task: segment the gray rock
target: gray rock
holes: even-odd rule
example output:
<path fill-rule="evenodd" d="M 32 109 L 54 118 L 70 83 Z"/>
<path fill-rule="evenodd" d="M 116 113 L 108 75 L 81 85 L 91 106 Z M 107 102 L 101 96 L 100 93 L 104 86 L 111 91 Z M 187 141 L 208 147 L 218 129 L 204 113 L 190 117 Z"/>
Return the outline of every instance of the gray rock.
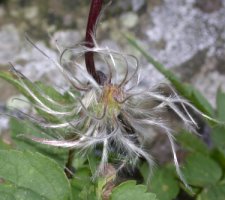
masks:
<path fill-rule="evenodd" d="M 4 116 L 0 116 L 0 137 L 1 135 L 4 130 L 8 129 L 9 119 L 9 118 Z"/>
<path fill-rule="evenodd" d="M 132 7 L 133 11 L 138 11 L 139 10 L 145 5 L 146 1 L 144 0 L 132 0 L 131 3 L 132 3 Z"/>
<path fill-rule="evenodd" d="M 36 20 L 37 16 L 38 18 L 39 11 L 37 6 L 31 6 L 33 7 L 29 7 L 25 8 L 24 13 L 24 17 L 29 20 Z"/>
<path fill-rule="evenodd" d="M 150 50 L 155 58 L 156 58 L 165 64 L 170 67 L 174 66 L 178 66 L 183 63 L 189 60 L 199 51 L 206 49 L 208 49 L 210 56 L 215 55 L 217 47 L 222 45 L 219 41 L 220 35 L 224 32 L 225 20 L 225 9 L 224 5 L 216 12 L 210 14 L 204 13 L 195 7 L 195 0 L 166 0 L 162 5 L 155 8 L 150 14 L 153 24 L 149 24 L 147 29 L 145 27 L 146 34 L 149 38 Z M 165 46 L 161 49 L 155 49 L 155 45 L 162 40 L 165 42 Z M 225 42 L 223 41 L 223 50 L 225 50 Z"/>
<path fill-rule="evenodd" d="M 120 18 L 120 20 L 122 27 L 127 28 L 127 29 L 134 28 L 138 23 L 138 15 L 135 13 L 131 12 L 127 12 L 127 13 L 122 14 Z"/>
<path fill-rule="evenodd" d="M 122 0 L 124 1 L 119 1 L 115 2 L 115 6 L 122 9 L 123 11 L 124 9 L 124 11 L 129 9 L 130 5 L 130 0 Z"/>
<path fill-rule="evenodd" d="M 197 7 L 204 12 L 209 13 L 215 12 L 215 11 L 219 10 L 222 6 L 222 0 L 196 0 L 196 5 L 195 3 L 196 7 Z"/>
<path fill-rule="evenodd" d="M 201 92 L 208 100 L 214 107 L 216 103 L 216 98 L 217 88 L 220 87 L 221 87 L 224 92 L 225 90 L 225 75 L 221 75 L 219 72 L 215 71 L 211 71 L 207 73 L 202 73 L 195 77 L 192 82 Z"/>
<path fill-rule="evenodd" d="M 71 30 L 62 31 L 64 30 L 60 31 L 55 32 L 51 40 L 51 44 L 54 48 L 55 47 L 55 43 L 57 40 L 57 44 L 60 46 L 65 48 L 66 47 L 73 47 L 77 44 L 81 42 L 82 38 L 82 36 L 80 32 L 79 31 Z"/>
<path fill-rule="evenodd" d="M 5 14 L 5 10 L 3 6 L 0 6 L 0 17 L 3 17 Z"/>
<path fill-rule="evenodd" d="M 14 25 L 12 24 L 8 24 L 3 26 L 0 28 L 0 64 L 6 64 L 10 61 L 13 61 L 20 49 L 20 39 L 18 31 Z"/>
<path fill-rule="evenodd" d="M 16 59 L 18 60 L 22 60 L 24 64 L 15 64 L 16 69 L 20 71 L 27 77 L 32 81 L 42 80 L 44 79 L 46 80 L 50 83 L 54 84 L 63 88 L 65 85 L 65 80 L 54 62 L 58 62 L 59 52 L 58 54 L 54 51 L 50 49 L 42 42 L 38 42 L 34 44 L 43 52 L 38 51 L 34 46 L 30 45 L 28 45 L 21 50 Z M 50 58 L 48 58 L 43 54 L 45 54 Z"/>
<path fill-rule="evenodd" d="M 111 40 L 107 39 L 102 41 L 101 40 L 100 46 L 105 47 L 109 47 L 107 48 L 112 49 L 116 51 L 120 50 L 120 46 L 115 42 Z"/>

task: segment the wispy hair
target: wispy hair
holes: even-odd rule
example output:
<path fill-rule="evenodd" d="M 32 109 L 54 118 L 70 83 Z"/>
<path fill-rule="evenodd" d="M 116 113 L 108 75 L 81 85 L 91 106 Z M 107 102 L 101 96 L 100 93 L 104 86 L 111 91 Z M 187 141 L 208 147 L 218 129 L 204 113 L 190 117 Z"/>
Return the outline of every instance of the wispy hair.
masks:
<path fill-rule="evenodd" d="M 56 118 L 57 122 L 53 123 L 43 119 L 29 116 L 29 120 L 36 124 L 44 129 L 59 130 L 66 129 L 70 130 L 72 137 L 63 137 L 52 139 L 31 137 L 32 140 L 43 144 L 66 148 L 73 148 L 85 152 L 89 149 L 101 147 L 101 159 L 98 170 L 95 174 L 99 174 L 105 167 L 112 152 L 122 162 L 121 166 L 127 163 L 134 165 L 138 162 L 139 158 L 145 158 L 151 170 L 155 164 L 146 144 L 152 134 L 152 129 L 156 129 L 165 134 L 169 140 L 177 173 L 184 184 L 188 187 L 179 167 L 174 140 L 174 131 L 169 120 L 165 119 L 165 112 L 172 111 L 180 120 L 184 128 L 194 132 L 199 127 L 188 110 L 204 115 L 185 99 L 179 96 L 171 86 L 167 85 L 171 93 L 167 94 L 160 89 L 162 84 L 154 86 L 145 87 L 141 84 L 140 75 L 143 71 L 139 64 L 138 60 L 135 56 L 112 50 L 107 47 L 101 47 L 94 39 L 94 48 L 88 48 L 84 43 L 72 48 L 59 49 L 60 55 L 58 60 L 53 59 L 40 49 L 27 37 L 29 42 L 57 67 L 71 87 L 67 92 L 74 101 L 69 104 L 60 103 L 51 96 L 46 93 L 33 83 L 31 86 L 36 88 L 36 94 L 30 87 L 31 81 L 13 67 L 11 69 L 20 81 L 20 85 L 29 95 L 33 100 L 32 105 L 43 112 Z M 84 64 L 84 54 L 88 52 L 93 52 L 99 69 L 103 72 L 101 78 L 104 84 L 98 84 L 94 78 L 88 73 Z"/>

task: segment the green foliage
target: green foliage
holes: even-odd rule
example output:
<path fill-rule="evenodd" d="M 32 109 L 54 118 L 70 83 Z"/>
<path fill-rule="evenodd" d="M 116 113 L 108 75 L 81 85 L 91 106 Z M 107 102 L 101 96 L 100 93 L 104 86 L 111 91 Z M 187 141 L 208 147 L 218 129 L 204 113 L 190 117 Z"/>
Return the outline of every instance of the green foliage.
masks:
<path fill-rule="evenodd" d="M 204 188 L 204 190 L 197 196 L 197 200 L 224 200 L 225 198 L 225 180 L 224 180 L 219 183 L 209 187 Z"/>
<path fill-rule="evenodd" d="M 187 180 L 188 184 L 195 186 L 203 187 L 208 186 L 208 185 L 217 183 L 220 179 L 222 175 L 222 171 L 220 167 L 215 161 L 208 157 L 198 153 L 194 153 L 187 157 L 183 166 L 183 173 Z"/>
<path fill-rule="evenodd" d="M 158 199 L 161 200 L 173 200 L 178 195 L 179 191 L 179 184 L 176 178 L 176 176 L 174 170 L 168 167 L 163 167 L 165 168 L 160 168 L 155 171 L 152 178 L 151 177 L 150 188 L 151 192 L 155 193 L 156 194 Z"/>
<path fill-rule="evenodd" d="M 213 127 L 212 132 L 213 132 L 212 139 L 214 144 L 218 147 L 220 147 L 224 149 L 225 147 L 225 128 L 221 126 L 215 126 L 217 127 Z"/>
<path fill-rule="evenodd" d="M 38 200 L 42 199 L 43 200 L 47 200 L 46 198 L 28 189 L 23 189 L 25 188 L 20 187 L 10 184 L 1 184 L 0 187 L 0 200 L 23 200 L 27 199 Z"/>
<path fill-rule="evenodd" d="M 88 159 L 89 167 L 93 176 L 94 176 L 97 169 L 98 163 L 97 159 L 93 152 L 90 152 L 88 156 Z"/>
<path fill-rule="evenodd" d="M 214 144 L 224 150 L 225 148 L 225 126 L 218 126 L 218 125 L 213 127 L 213 133 L 212 137 Z M 225 93 L 222 92 L 220 88 L 217 93 L 217 104 L 216 115 L 219 120 L 224 121 L 225 121 Z"/>
<path fill-rule="evenodd" d="M 197 136 L 191 133 L 185 132 L 187 131 L 182 131 L 181 133 L 176 136 L 177 141 L 182 145 L 182 147 L 186 149 L 191 152 L 195 153 L 199 153 L 207 155 L 209 154 L 209 149 L 205 143 Z"/>
<path fill-rule="evenodd" d="M 136 185 L 136 182 L 134 181 L 128 181 L 124 182 L 115 188 L 112 192 L 111 197 L 110 195 L 110 200 L 128 200 L 126 199 L 133 200 L 138 200 L 136 199 L 145 200 L 157 200 L 156 197 L 156 195 L 151 193 L 148 193 L 147 190 L 146 186 L 142 185 Z"/>
<path fill-rule="evenodd" d="M 47 200 L 67 200 L 71 197 L 71 192 L 69 182 L 66 177 L 61 168 L 52 160 L 38 153 L 27 152 L 23 152 L 12 150 L 6 151 L 1 149 L 0 154 L 0 175 L 3 179 L 10 183 L 0 188 L 8 199 L 10 195 L 14 196 L 17 195 L 16 199 L 20 199 L 24 195 L 30 195 L 28 199 L 37 198 L 38 196 L 42 197 Z M 15 193 L 16 188 L 20 189 Z"/>
<path fill-rule="evenodd" d="M 216 100 L 217 104 L 217 111 L 216 109 L 217 118 L 222 121 L 224 121 L 225 119 L 225 93 L 222 92 L 221 88 L 219 88 L 217 92 L 217 96 Z"/>
<path fill-rule="evenodd" d="M 73 200 L 83 200 L 90 199 L 97 200 L 97 197 L 95 191 L 95 186 L 94 182 L 92 182 L 90 178 L 91 176 L 91 172 L 89 168 L 87 167 L 83 167 L 76 171 L 76 175 L 75 176 L 71 182 L 72 192 L 73 196 Z"/>
<path fill-rule="evenodd" d="M 4 141 L 0 140 L 0 150 L 7 150 L 11 149 L 11 146 L 10 145 L 5 143 Z"/>

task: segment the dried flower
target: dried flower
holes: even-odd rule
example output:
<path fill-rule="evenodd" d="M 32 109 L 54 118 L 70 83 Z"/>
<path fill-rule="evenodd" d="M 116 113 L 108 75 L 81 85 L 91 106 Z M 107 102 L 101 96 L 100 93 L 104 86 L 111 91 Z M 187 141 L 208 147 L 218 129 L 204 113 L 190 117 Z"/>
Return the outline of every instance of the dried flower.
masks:
<path fill-rule="evenodd" d="M 101 161 L 99 165 L 99 172 L 103 170 L 108 161 L 109 155 L 112 151 L 123 164 L 128 163 L 135 165 L 140 157 L 144 158 L 148 163 L 151 169 L 154 164 L 152 157 L 147 150 L 146 143 L 151 137 L 151 132 L 152 128 L 157 129 L 166 134 L 170 142 L 176 168 L 178 175 L 185 184 L 185 181 L 180 171 L 175 149 L 173 134 L 173 129 L 168 120 L 165 119 L 164 114 L 167 110 L 174 112 L 182 122 L 185 128 L 193 131 L 198 127 L 188 110 L 189 109 L 202 114 L 188 102 L 177 95 L 175 91 L 170 86 L 170 95 L 165 95 L 163 91 L 160 91 L 160 85 L 153 87 L 143 88 L 140 83 L 140 78 L 141 70 L 138 61 L 134 56 L 115 51 L 106 47 L 104 48 L 100 47 L 94 39 L 94 47 L 90 48 L 82 45 L 78 45 L 74 48 L 68 48 L 61 52 L 59 61 L 54 60 L 39 49 L 49 60 L 55 64 L 71 86 L 69 93 L 74 100 L 74 103 L 67 105 L 57 102 L 41 90 L 37 96 L 29 87 L 24 76 L 15 69 L 12 70 L 21 79 L 21 85 L 29 94 L 35 102 L 33 106 L 44 112 L 58 118 L 58 123 L 50 123 L 46 121 L 42 121 L 32 118 L 30 119 L 43 128 L 57 130 L 68 129 L 72 135 L 71 139 L 61 138 L 57 139 L 31 138 L 33 140 L 40 143 L 59 147 L 72 148 L 83 150 L 91 149 L 101 145 L 102 149 Z M 99 66 L 103 69 L 105 74 L 98 72 L 102 84 L 98 84 L 92 76 L 86 71 L 84 63 L 84 54 L 87 52 L 93 52 Z M 66 53 L 71 53 L 71 60 L 65 57 Z M 118 74 L 122 69 L 125 69 L 124 76 Z M 49 102 L 55 106 L 49 106 Z"/>

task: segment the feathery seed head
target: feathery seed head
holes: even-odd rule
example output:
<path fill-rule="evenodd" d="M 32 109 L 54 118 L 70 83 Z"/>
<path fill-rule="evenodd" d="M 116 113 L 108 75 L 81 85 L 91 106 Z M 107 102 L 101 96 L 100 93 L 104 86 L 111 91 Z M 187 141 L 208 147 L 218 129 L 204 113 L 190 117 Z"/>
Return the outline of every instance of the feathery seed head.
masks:
<path fill-rule="evenodd" d="M 118 115 L 120 111 L 121 104 L 119 104 L 119 101 L 123 101 L 121 100 L 125 97 L 124 96 L 122 89 L 115 85 L 109 84 L 105 85 L 104 84 L 102 91 L 103 92 L 101 97 L 100 99 L 100 103 L 101 101 L 106 108 L 107 106 L 107 114 L 109 118 L 113 116 L 118 116 Z"/>
<path fill-rule="evenodd" d="M 67 140 L 65 136 L 58 139 L 49 139 L 32 137 L 32 140 L 49 145 L 67 148 L 74 148 L 82 150 L 92 149 L 102 143 L 102 154 L 98 172 L 103 170 L 112 151 L 121 161 L 121 166 L 128 162 L 135 165 L 140 157 L 144 158 L 148 163 L 151 169 L 154 163 L 146 145 L 152 134 L 152 129 L 156 129 L 166 134 L 170 142 L 176 168 L 177 172 L 185 184 L 185 182 L 179 169 L 173 137 L 173 128 L 164 115 L 169 110 L 176 114 L 186 129 L 195 130 L 197 125 L 188 110 L 189 108 L 197 113 L 202 114 L 188 102 L 184 99 L 178 96 L 170 85 L 170 95 L 166 95 L 161 91 L 159 86 L 141 89 L 139 86 L 140 73 L 139 66 L 136 57 L 105 48 L 100 47 L 94 39 L 95 46 L 92 49 L 81 45 L 76 48 L 65 49 L 61 53 L 59 62 L 44 54 L 58 68 L 75 92 L 71 90 L 67 92 L 74 99 L 74 103 L 66 105 L 56 101 L 50 96 L 35 85 L 31 86 L 37 88 L 38 95 L 30 89 L 31 82 L 15 69 L 13 71 L 21 81 L 21 85 L 30 95 L 34 102 L 33 106 L 46 113 L 58 119 L 56 123 L 38 120 L 33 117 L 30 119 L 41 127 L 55 131 L 65 129 L 69 129 L 74 139 Z M 104 79 L 104 84 L 99 84 L 95 80 L 85 69 L 82 59 L 85 53 L 90 51 L 95 53 L 108 70 L 107 76 Z M 64 58 L 64 54 L 69 51 L 73 53 L 73 60 L 68 60 Z M 125 69 L 124 76 L 119 76 L 119 66 L 124 66 Z M 75 72 L 71 74 L 73 68 Z M 39 48 L 35 46 L 39 51 Z"/>

